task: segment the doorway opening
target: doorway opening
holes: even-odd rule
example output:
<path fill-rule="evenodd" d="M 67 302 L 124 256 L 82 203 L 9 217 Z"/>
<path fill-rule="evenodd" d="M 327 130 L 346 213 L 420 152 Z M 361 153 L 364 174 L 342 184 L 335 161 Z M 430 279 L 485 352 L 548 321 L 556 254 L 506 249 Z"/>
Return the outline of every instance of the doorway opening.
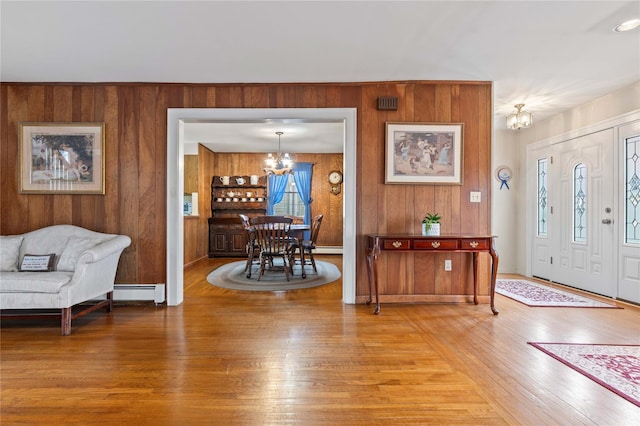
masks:
<path fill-rule="evenodd" d="M 343 264 L 342 268 L 343 296 L 343 303 L 355 304 L 355 243 L 356 221 L 355 211 L 356 189 L 356 121 L 357 113 L 355 108 L 308 108 L 280 109 L 260 108 L 256 109 L 246 108 L 237 109 L 199 108 L 169 108 L 168 112 L 167 139 L 167 204 L 166 208 L 167 226 L 167 305 L 174 306 L 181 304 L 184 297 L 183 269 L 184 243 L 183 211 L 184 171 L 184 126 L 189 123 L 208 122 L 233 122 L 271 120 L 287 120 L 341 122 L 344 130 L 343 147 L 344 192 L 343 197 Z"/>

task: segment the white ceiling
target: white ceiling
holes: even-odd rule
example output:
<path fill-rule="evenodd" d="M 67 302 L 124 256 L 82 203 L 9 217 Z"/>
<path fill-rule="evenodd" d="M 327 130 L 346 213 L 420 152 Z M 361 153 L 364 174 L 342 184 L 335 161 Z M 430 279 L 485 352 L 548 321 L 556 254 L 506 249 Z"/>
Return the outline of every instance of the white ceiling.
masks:
<path fill-rule="evenodd" d="M 277 1 L 88 1 L 82 2 L 1 0 L 0 5 L 0 79 L 5 82 L 154 82 L 209 83 L 349 82 L 414 80 L 471 80 L 494 81 L 494 109 L 496 129 L 504 128 L 504 119 L 516 103 L 524 103 L 539 121 L 640 80 L 640 29 L 618 34 L 611 29 L 624 20 L 640 17 L 640 1 Z M 240 128 L 218 125 L 187 127 L 187 137 L 193 141 L 208 142 L 218 151 L 258 150 L 243 143 L 240 134 L 265 135 L 262 144 L 277 143 L 276 129 L 286 131 L 281 140 L 302 147 L 293 127 L 238 124 Z M 328 150 L 334 137 L 320 134 L 317 124 L 313 129 L 299 129 L 308 138 L 318 138 Z M 231 147 L 216 146 L 223 140 L 232 143 Z"/>

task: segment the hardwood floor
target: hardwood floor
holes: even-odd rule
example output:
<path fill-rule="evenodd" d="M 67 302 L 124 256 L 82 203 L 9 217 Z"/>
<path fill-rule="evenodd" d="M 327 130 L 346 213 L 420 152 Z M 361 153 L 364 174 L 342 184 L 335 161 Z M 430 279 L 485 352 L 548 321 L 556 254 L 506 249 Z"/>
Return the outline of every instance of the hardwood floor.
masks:
<path fill-rule="evenodd" d="M 208 259 L 196 263 L 185 272 L 185 302 L 177 308 L 145 304 L 117 306 L 112 314 L 97 311 L 74 322 L 71 336 L 60 337 L 57 321 L 4 321 L 1 330 L 0 367 L 1 403 L 0 420 L 2 424 L 157 424 L 284 425 L 415 424 L 638 425 L 639 408 L 527 344 L 526 341 L 639 344 L 640 340 L 640 308 L 627 305 L 622 309 L 531 308 L 497 294 L 498 316 L 492 316 L 487 305 L 383 305 L 381 315 L 373 316 L 371 306 L 341 304 L 341 282 L 301 291 L 248 293 L 215 288 L 204 280 L 208 272 L 226 260 Z M 317 256 L 340 265 L 340 256 Z"/>

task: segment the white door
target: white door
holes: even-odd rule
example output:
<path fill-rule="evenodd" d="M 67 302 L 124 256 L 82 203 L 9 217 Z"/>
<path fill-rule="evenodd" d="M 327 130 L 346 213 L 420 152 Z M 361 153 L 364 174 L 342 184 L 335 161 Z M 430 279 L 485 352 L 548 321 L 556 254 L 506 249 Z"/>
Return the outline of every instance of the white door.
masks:
<path fill-rule="evenodd" d="M 564 284 L 611 297 L 616 297 L 616 286 L 614 274 L 613 239 L 614 199 L 615 185 L 613 172 L 614 168 L 614 146 L 613 129 L 608 129 L 562 143 L 557 146 L 557 163 L 552 165 L 553 186 L 558 188 L 550 204 L 554 210 L 551 215 L 554 231 L 553 280 Z"/>
<path fill-rule="evenodd" d="M 636 121 L 620 127 L 618 141 L 622 163 L 619 183 L 621 198 L 621 207 L 617 215 L 621 238 L 618 247 L 618 298 L 634 302 L 640 304 L 640 122 Z"/>
<path fill-rule="evenodd" d="M 529 167 L 529 176 L 536 176 L 529 181 L 529 194 L 535 194 L 536 202 L 534 207 L 533 222 L 533 228 L 532 271 L 532 275 L 535 277 L 551 280 L 553 275 L 552 258 L 552 244 L 550 230 L 550 225 L 549 172 L 553 156 L 553 147 L 547 146 L 533 152 L 532 158 L 533 160 Z"/>
<path fill-rule="evenodd" d="M 532 257 L 532 274 L 546 279 L 607 296 L 616 297 L 616 290 L 613 248 L 614 226 L 614 141 L 612 128 L 540 149 L 537 153 L 536 169 L 541 158 L 547 158 L 546 184 L 547 206 L 546 233 L 534 232 Z M 542 227 L 540 213 L 536 217 L 535 230 Z"/>

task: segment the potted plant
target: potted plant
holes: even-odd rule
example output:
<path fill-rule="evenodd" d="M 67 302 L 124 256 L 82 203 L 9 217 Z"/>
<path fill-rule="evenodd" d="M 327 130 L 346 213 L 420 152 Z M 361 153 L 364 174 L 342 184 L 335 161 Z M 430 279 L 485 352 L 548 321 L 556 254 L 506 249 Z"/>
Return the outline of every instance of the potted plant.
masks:
<path fill-rule="evenodd" d="M 437 214 L 432 214 L 428 213 L 423 220 L 422 225 L 422 235 L 429 236 L 440 236 L 440 221 L 441 217 Z"/>

